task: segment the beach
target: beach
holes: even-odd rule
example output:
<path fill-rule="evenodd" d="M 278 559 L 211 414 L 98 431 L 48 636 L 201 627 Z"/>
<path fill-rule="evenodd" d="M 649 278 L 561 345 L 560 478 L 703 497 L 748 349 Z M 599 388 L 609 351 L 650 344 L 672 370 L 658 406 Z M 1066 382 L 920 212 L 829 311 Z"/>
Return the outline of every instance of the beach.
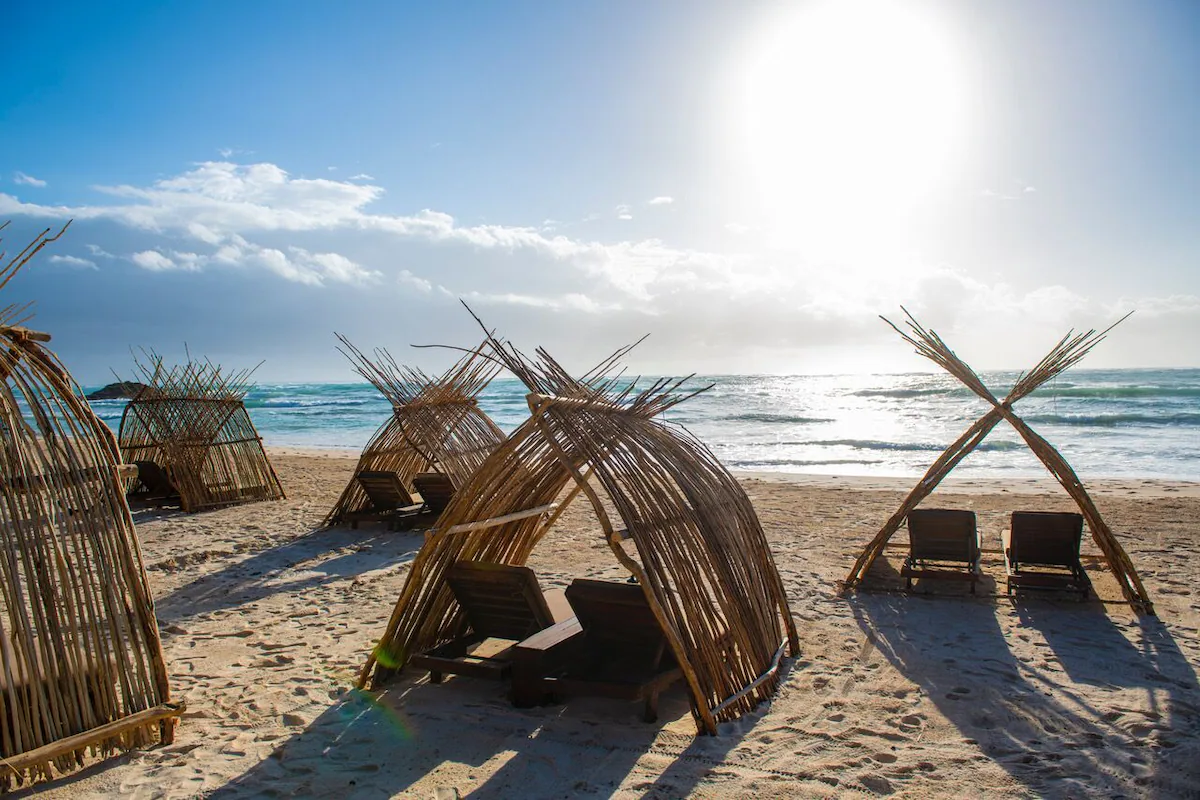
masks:
<path fill-rule="evenodd" d="M 531 709 L 512 708 L 501 684 L 459 677 L 436 686 L 411 669 L 377 693 L 357 691 L 357 674 L 392 610 L 423 535 L 371 526 L 320 530 L 320 522 L 353 472 L 354 453 L 276 447 L 270 452 L 288 498 L 189 515 L 167 508 L 134 511 L 175 698 L 188 703 L 174 742 L 102 761 L 33 790 L 46 799 L 114 794 L 131 797 L 657 797 L 1188 797 L 1200 788 L 1200 562 L 1200 483 L 1127 479 L 1087 482 L 1098 506 L 1137 566 L 1159 617 L 1133 615 L 1099 561 L 1085 558 L 1099 600 L 1005 598 L 999 534 L 1012 510 L 1074 510 L 1072 502 L 1050 478 L 950 478 L 923 506 L 974 509 L 984 536 L 984 577 L 974 598 L 954 581 L 905 595 L 897 571 L 905 548 L 893 547 L 872 575 L 878 590 L 841 597 L 838 586 L 864 545 L 897 507 L 916 479 L 739 473 L 770 541 L 800 633 L 801 655 L 789 663 L 774 700 L 709 737 L 698 735 L 681 685 L 663 694 L 658 723 L 642 723 L 636 704 L 587 698 Z M 576 499 L 528 561 L 545 588 L 563 587 L 575 577 L 624 578 L 586 503 Z M 1099 552 L 1085 539 L 1085 557 Z"/>

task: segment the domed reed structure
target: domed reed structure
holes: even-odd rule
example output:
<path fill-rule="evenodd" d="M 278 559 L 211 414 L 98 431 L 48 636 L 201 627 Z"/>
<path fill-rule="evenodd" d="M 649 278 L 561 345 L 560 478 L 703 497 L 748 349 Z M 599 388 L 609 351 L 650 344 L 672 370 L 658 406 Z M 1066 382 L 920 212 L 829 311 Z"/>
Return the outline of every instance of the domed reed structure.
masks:
<path fill-rule="evenodd" d="M 191 360 L 167 369 L 161 358 L 151 353 L 149 365 L 134 361 L 144 387 L 126 406 L 120 423 L 119 438 L 122 455 L 128 463 L 148 462 L 162 469 L 179 497 L 182 510 L 189 512 L 242 503 L 284 498 L 284 491 L 262 445 L 262 440 L 246 410 L 244 399 L 250 388 L 251 369 L 229 374 L 211 362 Z"/>
<path fill-rule="evenodd" d="M 412 491 L 412 476 L 432 470 L 445 474 L 457 491 L 506 438 L 501 430 L 479 406 L 477 398 L 499 371 L 499 366 L 480 356 L 480 349 L 467 354 L 440 377 L 431 377 L 417 369 L 399 366 L 386 350 L 377 350 L 371 359 L 339 335 L 346 350 L 342 350 L 359 374 L 375 386 L 392 405 L 392 415 L 371 438 L 360 457 L 353 476 L 325 520 L 325 525 L 336 525 L 369 511 L 373 505 L 358 476 L 363 473 L 392 473 L 407 490 Z"/>
<path fill-rule="evenodd" d="M 641 392 L 606 376 L 628 347 L 576 380 L 540 348 L 536 362 L 489 336 L 490 356 L 525 382 L 532 416 L 501 445 L 460 489 L 414 561 L 387 629 L 363 670 L 359 684 L 381 686 L 413 655 L 454 639 L 469 624 L 447 582 L 447 572 L 457 561 L 523 565 L 561 512 L 581 492 L 589 499 L 612 555 L 638 583 L 684 676 L 699 731 L 715 733 L 718 722 L 738 717 L 773 695 L 784 651 L 799 652 L 798 638 L 781 580 L 755 511 L 741 486 L 706 447 L 685 430 L 655 417 L 690 396 L 676 393 L 683 382 L 661 380 Z M 611 519 L 597 487 L 601 488 L 617 513 Z"/>
<path fill-rule="evenodd" d="M 0 308 L 0 445 L 4 452 L 0 464 L 0 726 L 0 789 L 21 781 L 52 777 L 83 765 L 86 753 L 103 756 L 160 740 L 171 742 L 175 719 L 183 706 L 172 704 L 153 605 L 134 528 L 126 501 L 118 447 L 111 431 L 92 412 L 79 387 L 45 344 L 50 336 L 21 327 L 23 307 Z M 0 290 L 45 243 L 55 240 L 43 235 L 0 270 Z"/>

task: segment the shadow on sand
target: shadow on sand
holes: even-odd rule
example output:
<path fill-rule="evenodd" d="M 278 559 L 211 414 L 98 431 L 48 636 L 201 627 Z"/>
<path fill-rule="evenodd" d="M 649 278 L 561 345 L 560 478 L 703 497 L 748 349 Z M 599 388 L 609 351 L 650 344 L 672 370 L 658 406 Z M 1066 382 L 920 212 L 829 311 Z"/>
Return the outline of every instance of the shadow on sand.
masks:
<path fill-rule="evenodd" d="M 917 685 L 966 739 L 977 741 L 981 752 L 1040 797 L 1195 797 L 1200 786 L 1200 691 L 1194 671 L 1163 623 L 1153 618 L 1116 622 L 1099 603 L 1082 604 L 1022 598 L 1011 604 L 859 593 L 851 602 L 860 628 L 895 668 Z M 1000 623 L 1005 618 L 1011 635 L 1031 645 L 1033 656 L 1015 657 Z M 953 604 L 952 613 L 938 614 L 937 607 Z"/>
<path fill-rule="evenodd" d="M 268 758 L 208 796 L 222 800 L 266 796 L 385 798 L 397 796 L 494 798 L 607 797 L 617 795 L 666 799 L 685 796 L 739 740 L 740 736 L 696 737 L 685 694 L 679 685 L 662 696 L 660 723 L 646 724 L 638 719 L 640 705 L 581 699 L 567 705 L 517 710 L 508 703 L 502 684 L 451 677 L 442 685 L 428 685 L 423 675 L 411 674 L 376 693 L 351 690 L 301 732 L 280 743 Z"/>
<path fill-rule="evenodd" d="M 202 614 L 243 605 L 280 593 L 297 593 L 334 581 L 363 575 L 369 572 L 410 562 L 423 544 L 423 532 L 404 533 L 327 528 L 313 530 L 281 545 L 259 551 L 247 558 L 235 561 L 214 572 L 208 573 L 156 600 L 157 618 L 162 625 L 177 622 Z"/>

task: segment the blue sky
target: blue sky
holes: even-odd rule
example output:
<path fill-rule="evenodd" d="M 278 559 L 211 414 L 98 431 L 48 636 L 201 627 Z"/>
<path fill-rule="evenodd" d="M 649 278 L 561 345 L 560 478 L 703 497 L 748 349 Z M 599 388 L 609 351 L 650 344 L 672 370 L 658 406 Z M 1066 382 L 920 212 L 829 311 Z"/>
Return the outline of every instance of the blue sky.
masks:
<path fill-rule="evenodd" d="M 1091 366 L 1200 366 L 1200 47 L 1200 7 L 1190 2 L 982 2 L 859 0 L 845 2 L 462 3 L 446 5 L 364 2 L 56 3 L 17 3 L 0 60 L 0 219 L 13 219 L 4 244 L 11 250 L 45 227 L 75 219 L 69 232 L 5 290 L 7 302 L 37 301 L 35 326 L 52 331 L 57 352 L 84 383 L 132 373 L 129 347 L 148 347 L 176 358 L 184 346 L 236 368 L 263 361 L 261 380 L 353 380 L 331 331 L 431 368 L 446 358 L 407 343 L 472 344 L 477 336 L 459 298 L 522 348 L 543 345 L 578 367 L 648 332 L 632 366 L 650 372 L 819 372 L 926 369 L 876 316 L 907 306 L 978 368 L 1030 367 L 1068 328 L 1104 327 L 1132 308 L 1138 312 L 1087 360 Z"/>

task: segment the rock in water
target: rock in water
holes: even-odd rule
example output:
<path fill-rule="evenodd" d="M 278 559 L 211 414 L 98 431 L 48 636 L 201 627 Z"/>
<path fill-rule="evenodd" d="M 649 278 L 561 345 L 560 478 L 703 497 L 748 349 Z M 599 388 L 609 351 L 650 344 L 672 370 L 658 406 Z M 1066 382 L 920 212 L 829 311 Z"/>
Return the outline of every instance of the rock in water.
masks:
<path fill-rule="evenodd" d="M 120 381 L 106 386 L 85 396 L 90 400 L 130 399 L 137 395 L 146 386 L 142 383 L 131 381 Z"/>

